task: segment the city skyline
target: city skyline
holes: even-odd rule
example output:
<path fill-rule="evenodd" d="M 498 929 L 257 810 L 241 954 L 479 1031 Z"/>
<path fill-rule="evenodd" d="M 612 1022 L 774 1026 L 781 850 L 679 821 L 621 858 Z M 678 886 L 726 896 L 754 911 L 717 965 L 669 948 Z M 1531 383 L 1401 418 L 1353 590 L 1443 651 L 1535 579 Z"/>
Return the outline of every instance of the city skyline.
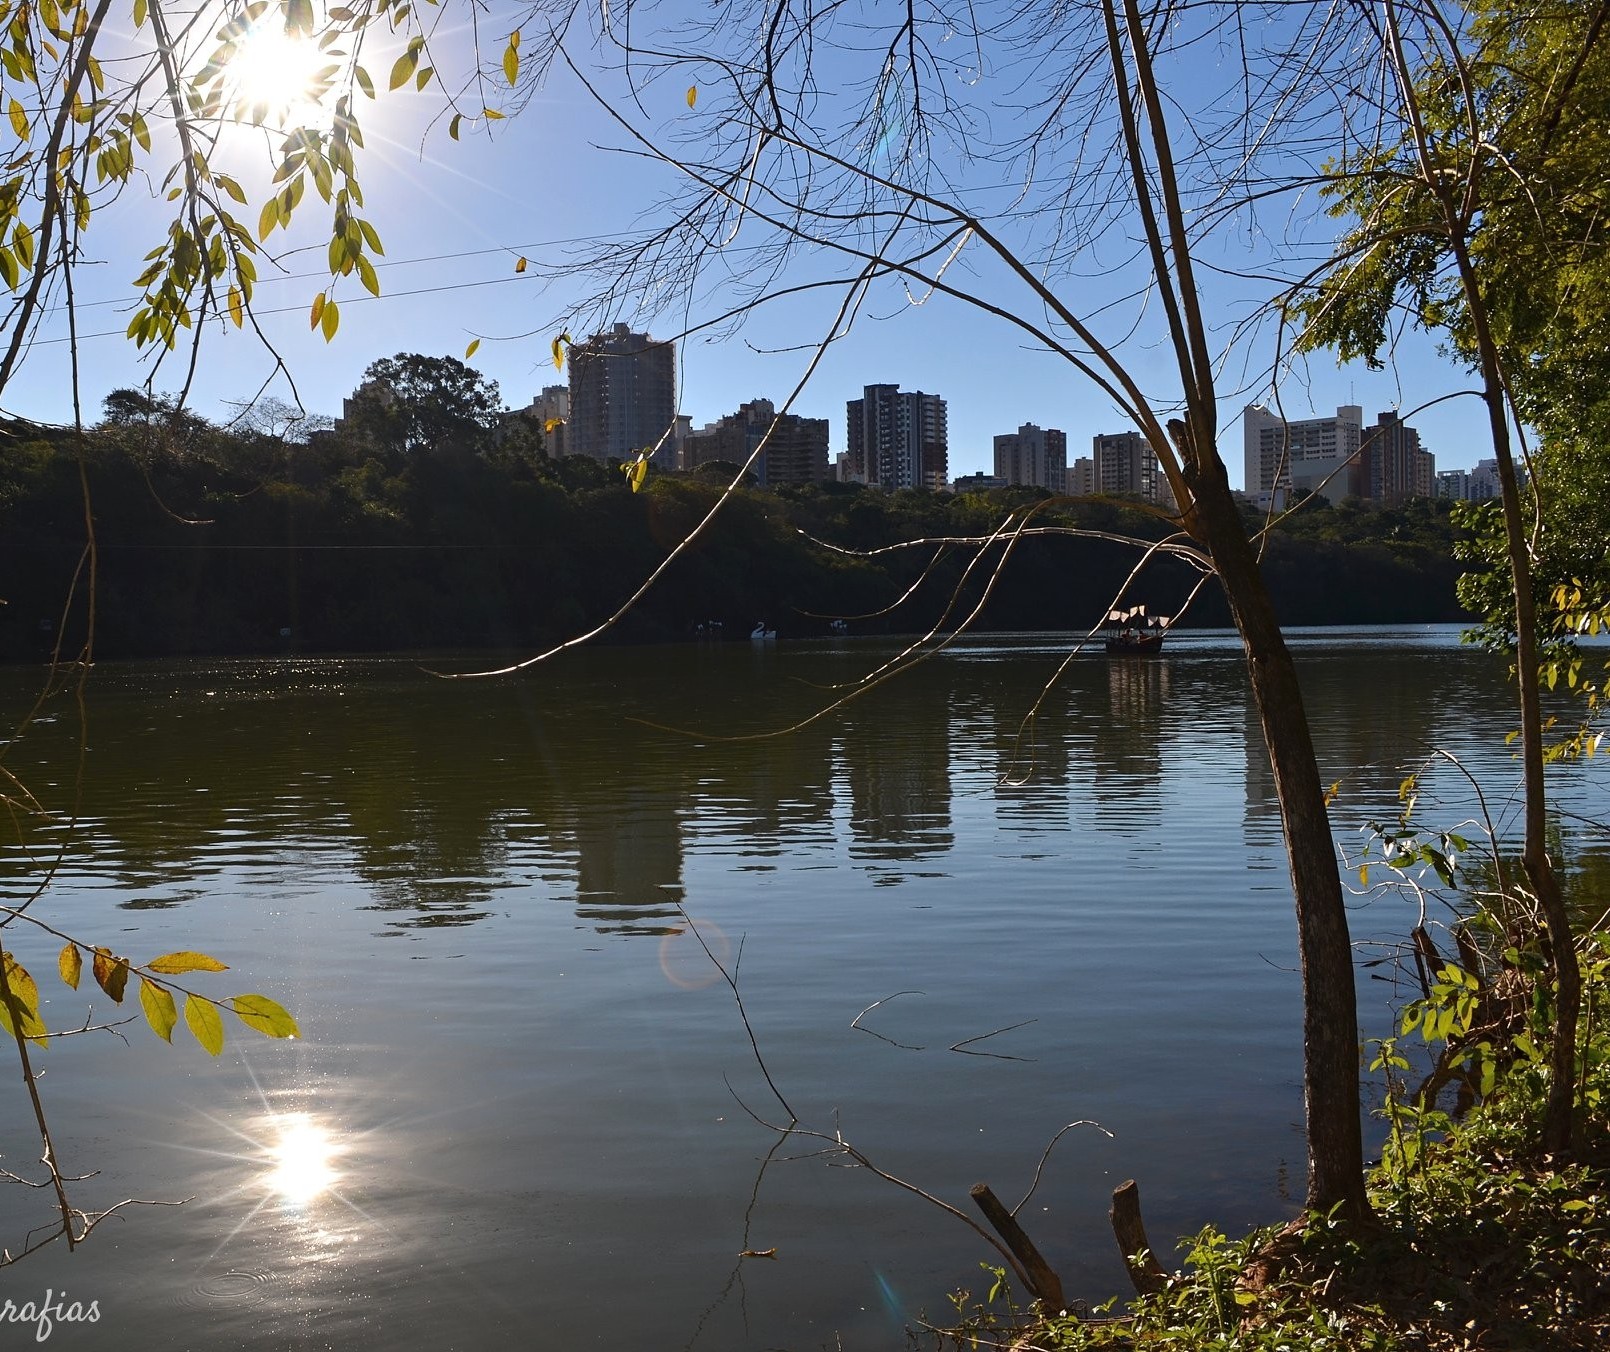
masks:
<path fill-rule="evenodd" d="M 568 258 L 581 246 L 629 236 L 645 196 L 669 179 L 669 171 L 599 172 L 617 163 L 595 147 L 609 138 L 610 118 L 570 75 L 560 75 L 542 101 L 566 122 L 567 135 L 553 137 L 533 120 L 514 119 L 492 136 L 471 136 L 445 147 L 427 138 L 435 109 L 429 96 L 394 97 L 371 111 L 367 209 L 387 247 L 374 261 L 383 294 L 340 290 L 340 328 L 329 344 L 308 327 L 309 302 L 318 287 L 319 223 L 310 216 L 277 235 L 282 271 L 264 266 L 256 295 L 264 342 L 218 318 L 206 322 L 189 404 L 201 416 L 226 422 L 260 392 L 301 403 L 311 413 L 335 416 L 372 361 L 401 352 L 454 356 L 495 381 L 510 408 L 526 406 L 546 386 L 569 379 L 552 365 L 551 341 L 569 326 L 581 289 L 562 275 Z M 1026 422 L 1063 429 L 1074 443 L 1130 422 L 1093 383 L 1071 377 L 1064 361 L 1013 340 L 981 342 L 978 311 L 939 295 L 920 305 L 893 283 L 827 346 L 811 379 L 789 403 L 819 340 L 834 331 L 833 310 L 820 295 L 756 310 L 737 333 L 714 340 L 699 327 L 701 316 L 665 316 L 632 299 L 573 334 L 578 340 L 617 321 L 677 344 L 677 412 L 699 426 L 758 398 L 772 399 L 779 410 L 830 421 L 832 454 L 840 453 L 844 402 L 872 380 L 943 393 L 949 405 L 949 477 L 992 470 L 993 438 Z M 1279 383 L 1288 415 L 1353 403 L 1400 410 L 1448 467 L 1470 467 L 1492 454 L 1480 399 L 1449 396 L 1472 385 L 1428 336 L 1403 333 L 1388 371 L 1338 367 L 1329 353 L 1310 358 Z M 142 254 L 160 238 L 160 203 L 130 196 L 111 207 L 120 231 L 99 233 L 99 265 L 82 269 L 77 283 L 84 419 L 94 423 L 106 393 L 143 385 L 152 368 L 124 334 Z M 8 389 L 0 412 L 46 423 L 72 422 L 72 370 L 65 315 L 58 307 L 44 317 L 25 375 Z M 1239 423 L 1246 402 L 1273 403 L 1267 366 L 1241 364 L 1224 382 L 1219 437 L 1234 484 L 1240 478 Z M 1142 343 L 1129 358 L 1136 379 L 1168 403 L 1179 376 L 1170 356 Z M 177 391 L 186 384 L 188 353 L 181 347 L 154 374 L 155 391 Z M 549 209 L 544 184 L 566 183 L 563 216 Z M 669 117 L 682 102 L 679 95 L 652 110 Z M 508 165 L 524 158 L 531 172 L 511 176 Z"/>

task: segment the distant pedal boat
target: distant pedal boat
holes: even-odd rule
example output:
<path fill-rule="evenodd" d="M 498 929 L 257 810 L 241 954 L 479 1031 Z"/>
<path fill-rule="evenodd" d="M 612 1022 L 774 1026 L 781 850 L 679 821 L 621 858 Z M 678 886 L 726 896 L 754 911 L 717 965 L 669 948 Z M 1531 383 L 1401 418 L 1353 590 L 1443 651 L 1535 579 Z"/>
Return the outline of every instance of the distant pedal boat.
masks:
<path fill-rule="evenodd" d="M 1173 617 L 1149 614 L 1143 604 L 1128 609 L 1109 611 L 1100 628 L 1107 654 L 1120 656 L 1131 655 L 1151 655 L 1159 653 Z"/>
<path fill-rule="evenodd" d="M 777 637 L 777 632 L 775 628 L 768 629 L 764 621 L 758 621 L 750 636 L 751 640 L 755 642 L 762 642 L 775 641 Z"/>

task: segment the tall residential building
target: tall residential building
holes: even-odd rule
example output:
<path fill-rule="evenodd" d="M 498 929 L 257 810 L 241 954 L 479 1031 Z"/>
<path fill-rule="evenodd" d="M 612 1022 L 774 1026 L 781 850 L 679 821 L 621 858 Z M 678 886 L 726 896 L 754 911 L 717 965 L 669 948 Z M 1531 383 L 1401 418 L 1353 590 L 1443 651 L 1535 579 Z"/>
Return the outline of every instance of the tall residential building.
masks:
<path fill-rule="evenodd" d="M 1356 492 L 1360 496 L 1382 503 L 1397 503 L 1411 497 L 1428 497 L 1432 495 L 1435 479 L 1434 456 L 1422 448 L 1418 432 L 1403 422 L 1395 411 L 1379 413 L 1375 426 L 1364 431 L 1361 443 Z"/>
<path fill-rule="evenodd" d="M 658 342 L 645 334 L 633 333 L 624 323 L 617 323 L 609 333 L 599 333 L 569 349 L 569 376 L 570 421 L 567 428 L 568 452 L 603 459 L 630 459 L 643 450 L 655 450 L 657 463 L 674 464 L 676 411 L 674 342 Z"/>
<path fill-rule="evenodd" d="M 741 405 L 738 411 L 700 430 L 689 432 L 683 440 L 682 467 L 688 470 L 715 459 L 743 466 L 764 442 L 764 447 L 751 469 L 762 487 L 793 483 L 821 483 L 828 478 L 829 420 L 777 414 L 771 400 L 759 399 Z"/>
<path fill-rule="evenodd" d="M 1470 486 L 1471 472 L 1464 470 L 1437 471 L 1435 478 L 1435 497 L 1460 501 L 1470 499 Z"/>
<path fill-rule="evenodd" d="M 1243 416 L 1246 495 L 1262 508 L 1285 506 L 1293 492 L 1318 493 L 1334 503 L 1358 494 L 1363 423 L 1362 406 L 1339 406 L 1335 416 L 1288 421 L 1263 406 L 1248 405 Z"/>
<path fill-rule="evenodd" d="M 850 478 L 891 490 L 910 487 L 927 487 L 942 491 L 948 482 L 948 436 L 946 400 L 938 396 L 917 392 L 900 392 L 897 385 L 868 385 L 861 399 L 847 401 L 847 450 Z"/>
<path fill-rule="evenodd" d="M 1120 495 L 1137 497 L 1149 502 L 1158 501 L 1159 466 L 1156 455 L 1148 439 L 1136 430 L 1095 436 L 1092 444 L 1093 492 L 1108 495 Z"/>
<path fill-rule="evenodd" d="M 1077 457 L 1067 469 L 1067 493 L 1076 496 L 1091 496 L 1096 492 L 1095 481 L 1095 461 L 1090 457 Z"/>
<path fill-rule="evenodd" d="M 1059 494 L 1066 491 L 1067 467 L 1067 450 L 1066 433 L 1056 429 L 1043 429 L 1032 423 L 1021 425 L 1016 433 L 994 436 L 994 474 L 1008 484 L 1040 487 Z"/>
<path fill-rule="evenodd" d="M 1435 475 L 1436 497 L 1479 502 L 1498 498 L 1501 494 L 1496 459 L 1487 459 L 1478 462 L 1472 470 L 1437 471 Z"/>
<path fill-rule="evenodd" d="M 550 459 L 557 459 L 570 453 L 567 436 L 570 413 L 570 392 L 566 385 L 555 385 L 544 387 L 525 409 L 517 411 L 542 429 L 545 451 Z"/>

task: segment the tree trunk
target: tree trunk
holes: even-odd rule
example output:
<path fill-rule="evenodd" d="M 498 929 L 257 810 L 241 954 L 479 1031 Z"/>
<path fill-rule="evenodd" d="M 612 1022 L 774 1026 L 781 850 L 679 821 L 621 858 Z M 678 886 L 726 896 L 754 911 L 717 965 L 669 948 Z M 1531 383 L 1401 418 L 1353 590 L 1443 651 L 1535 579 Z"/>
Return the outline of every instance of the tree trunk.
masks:
<path fill-rule="evenodd" d="M 1295 665 L 1286 646 L 1221 460 L 1213 446 L 1198 455 L 1186 444 L 1181 449 L 1193 501 L 1188 525 L 1212 556 L 1242 641 L 1280 807 L 1294 897 L 1304 997 L 1304 1076 L 1308 1151 L 1307 1208 L 1360 1223 L 1371 1215 L 1364 1186 L 1360 1107 L 1359 1051 L 1353 957 L 1334 844 Z M 1183 424 L 1169 426 L 1178 441 L 1187 438 Z"/>

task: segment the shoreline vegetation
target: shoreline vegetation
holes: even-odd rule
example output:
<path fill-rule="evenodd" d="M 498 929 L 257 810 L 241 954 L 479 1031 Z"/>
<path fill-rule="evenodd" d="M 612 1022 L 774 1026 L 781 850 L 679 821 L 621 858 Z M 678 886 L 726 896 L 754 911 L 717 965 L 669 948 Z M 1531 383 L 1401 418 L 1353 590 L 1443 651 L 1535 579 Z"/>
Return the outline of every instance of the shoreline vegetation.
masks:
<path fill-rule="evenodd" d="M 1610 1344 L 1610 1116 L 1609 950 L 1604 945 L 1603 917 L 1585 917 L 1581 950 L 1586 1034 L 1578 1041 L 1580 1136 L 1570 1156 L 1547 1155 L 1537 1147 L 1550 1081 L 1539 1047 L 1551 1002 L 1547 982 L 1520 978 L 1544 973 L 1537 952 L 1511 949 L 1488 960 L 1461 937 L 1460 958 L 1427 973 L 1426 995 L 1403 1011 L 1402 1035 L 1365 1048 L 1388 1078 L 1388 1100 L 1376 1110 L 1389 1124 L 1389 1137 L 1367 1180 L 1373 1217 L 1363 1228 L 1315 1214 L 1232 1238 L 1211 1226 L 1178 1242 L 1183 1268 L 1166 1274 L 1147 1253 L 1125 1254 L 1139 1295 L 1047 1314 L 1011 1287 L 1006 1270 L 989 1266 L 980 1289 L 955 1292 L 956 1325 L 927 1328 L 923 1347 L 1048 1352 L 1148 1349 L 1158 1352 L 1590 1352 Z M 1430 1074 L 1410 1079 L 1409 1035 L 1432 1055 Z M 1493 913 L 1482 909 L 1461 936 L 1487 929 Z M 1115 1193 L 1114 1231 L 1122 1236 L 1119 1211 L 1126 1185 Z"/>
<path fill-rule="evenodd" d="M 711 465 L 689 474 L 655 471 L 636 493 L 616 468 L 585 457 L 548 458 L 534 427 L 498 437 L 469 422 L 427 444 L 390 444 L 372 428 L 342 426 L 300 441 L 243 427 L 225 429 L 126 391 L 107 399 L 108 417 L 82 438 L 98 558 L 94 653 L 101 658 L 522 648 L 566 638 L 608 616 L 708 510 L 736 469 Z M 917 632 L 973 604 L 979 584 L 962 582 L 973 547 L 939 545 L 940 537 L 987 538 L 1008 510 L 1051 496 L 1027 487 L 955 494 L 831 484 L 740 489 L 704 538 L 609 634 L 610 642 L 689 641 L 714 620 L 725 638 L 744 638 L 761 618 L 784 639 L 827 636 L 840 616 L 854 635 Z M 1397 507 L 1317 503 L 1287 517 L 1268 536 L 1262 568 L 1282 623 L 1293 625 L 1456 622 L 1472 618 L 1455 597 L 1457 527 L 1448 501 L 1415 499 Z M 0 613 L 0 661 L 23 662 L 76 653 L 87 630 L 90 592 L 79 576 L 87 541 L 75 434 L 13 421 L 0 427 L 0 534 L 11 588 Z M 1087 630 L 1105 613 L 1140 554 L 1138 546 L 1067 533 L 1018 540 L 974 627 L 982 631 Z M 1169 526 L 1142 506 L 1115 498 L 1048 503 L 1034 525 L 1157 540 Z M 1125 599 L 1171 615 L 1182 606 L 1197 575 L 1178 561 L 1157 556 Z M 1216 584 L 1208 585 L 1184 614 L 1181 627 L 1227 627 L 1232 621 Z"/>

